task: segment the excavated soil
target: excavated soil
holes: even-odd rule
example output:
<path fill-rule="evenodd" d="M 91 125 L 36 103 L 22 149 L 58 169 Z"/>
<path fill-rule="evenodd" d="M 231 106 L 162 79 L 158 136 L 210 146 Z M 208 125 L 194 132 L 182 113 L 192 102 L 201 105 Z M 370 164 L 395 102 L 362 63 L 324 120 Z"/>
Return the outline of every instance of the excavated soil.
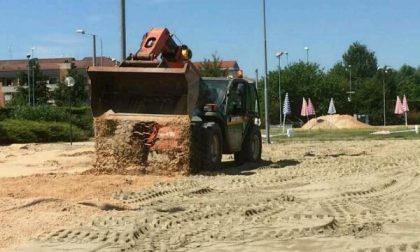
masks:
<path fill-rule="evenodd" d="M 172 116 L 168 117 L 160 116 L 150 116 L 144 117 L 131 115 L 115 116 L 111 114 L 94 119 L 96 160 L 93 168 L 85 172 L 85 174 L 128 174 L 137 175 L 141 174 L 172 175 L 187 174 L 189 171 L 189 152 L 190 130 L 190 121 L 188 116 Z M 167 137 L 171 138 L 171 142 L 167 141 L 163 143 L 160 137 L 163 133 Z M 162 133 L 160 132 L 170 127 L 171 131 Z M 160 144 L 161 148 L 158 150 L 152 149 Z"/>
<path fill-rule="evenodd" d="M 95 176 L 89 176 L 82 186 L 87 191 L 70 189 L 79 183 L 71 179 L 78 175 L 70 175 L 54 178 L 39 177 L 2 179 L 0 183 L 0 195 L 2 202 L 1 215 L 2 234 L 0 244 L 4 244 L 4 234 L 21 235 L 16 233 L 28 222 L 41 226 L 51 218 L 56 220 L 55 224 L 39 228 L 16 241 L 13 251 L 242 251 L 418 251 L 420 247 L 420 160 L 418 140 L 384 140 L 378 141 L 290 142 L 282 144 L 264 145 L 263 162 L 235 167 L 227 156 L 221 171 L 180 178 L 144 188 L 145 183 L 150 184 L 149 176 L 97 176 L 98 183 L 93 183 Z M 72 219 L 59 219 L 62 208 L 70 209 Z M 55 193 L 54 187 L 47 191 L 49 180 L 64 185 Z M 33 184 L 34 188 L 43 187 L 40 191 L 22 190 Z M 70 187 L 67 193 L 61 193 L 65 187 L 65 180 Z M 44 199 L 32 201 L 27 198 L 36 196 Z M 134 182 L 128 186 L 126 179 Z M 13 202 L 18 199 L 23 201 L 18 204 Z M 13 243 L 8 242 L 8 251 Z M 91 200 L 98 193 L 102 195 Z M 6 226 L 4 220 L 10 220 Z M 112 185 L 108 189 L 106 183 Z"/>
<path fill-rule="evenodd" d="M 305 124 L 302 127 L 302 129 L 354 129 L 367 128 L 371 127 L 370 125 L 363 123 L 359 121 L 353 117 L 348 115 L 328 115 L 324 116 L 321 116 L 310 120 Z"/>

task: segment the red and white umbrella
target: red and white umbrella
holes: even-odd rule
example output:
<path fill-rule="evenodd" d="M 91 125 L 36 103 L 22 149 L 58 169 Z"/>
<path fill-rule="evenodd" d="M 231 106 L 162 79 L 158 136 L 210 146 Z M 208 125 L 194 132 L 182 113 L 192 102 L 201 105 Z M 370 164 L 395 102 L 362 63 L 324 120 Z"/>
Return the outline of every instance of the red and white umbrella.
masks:
<path fill-rule="evenodd" d="M 395 109 L 394 113 L 397 114 L 402 114 L 404 113 L 403 109 L 403 105 L 401 101 L 399 96 L 397 96 L 396 105 L 395 104 Z"/>
<path fill-rule="evenodd" d="M 407 101 L 406 97 L 404 94 L 402 105 L 402 111 L 404 112 L 408 112 L 409 110 L 408 104 Z"/>
<path fill-rule="evenodd" d="M 408 126 L 407 117 L 407 113 L 409 110 L 408 103 L 405 95 L 404 94 L 402 105 L 402 111 L 404 112 L 405 116 L 405 122 L 406 126 Z"/>
<path fill-rule="evenodd" d="M 308 116 L 308 107 L 305 97 L 303 97 L 301 112 L 301 114 L 299 115 L 304 116 Z"/>
<path fill-rule="evenodd" d="M 315 109 L 312 103 L 310 98 L 308 98 L 308 100 L 307 111 L 308 115 L 314 115 L 316 114 Z"/>

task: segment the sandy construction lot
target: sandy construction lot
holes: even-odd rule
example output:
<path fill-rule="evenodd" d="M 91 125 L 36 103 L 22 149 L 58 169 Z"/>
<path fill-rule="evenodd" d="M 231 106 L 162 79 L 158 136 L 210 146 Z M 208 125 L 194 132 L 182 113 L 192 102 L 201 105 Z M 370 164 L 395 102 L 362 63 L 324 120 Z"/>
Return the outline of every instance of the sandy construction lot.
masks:
<path fill-rule="evenodd" d="M 25 251 L 58 251 L 62 250 L 85 251 L 416 251 L 420 250 L 420 140 L 384 140 L 376 141 L 295 142 L 264 146 L 263 163 L 256 165 L 250 164 L 235 168 L 230 160 L 224 163 L 225 168 L 220 171 L 193 176 L 176 178 L 149 176 L 102 176 L 67 174 L 61 172 L 79 172 L 93 163 L 93 146 L 85 143 L 75 147 L 42 145 L 0 147 L 0 176 L 23 173 L 30 174 L 31 170 L 45 174 L 0 179 L 0 246 L 6 250 Z M 35 163 L 29 169 L 25 165 Z"/>

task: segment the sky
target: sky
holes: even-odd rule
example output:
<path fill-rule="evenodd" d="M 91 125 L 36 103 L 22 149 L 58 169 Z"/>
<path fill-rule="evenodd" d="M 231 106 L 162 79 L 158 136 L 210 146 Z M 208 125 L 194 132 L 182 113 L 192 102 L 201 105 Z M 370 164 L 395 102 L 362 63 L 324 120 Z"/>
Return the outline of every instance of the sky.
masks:
<path fill-rule="evenodd" d="M 357 40 L 376 53 L 379 65 L 387 65 L 397 69 L 405 63 L 416 67 L 420 65 L 420 1 L 414 0 L 266 0 L 267 28 L 268 70 L 276 70 L 278 62 L 275 52 L 288 51 L 288 63 L 284 56 L 281 65 L 306 59 L 305 46 L 309 47 L 309 61 L 317 63 L 326 71 L 339 61 L 349 46 Z M 127 53 L 137 51 L 143 34 L 153 27 L 166 27 L 193 50 L 193 61 L 199 61 L 210 58 L 215 52 L 223 60 L 236 60 L 247 76 L 254 76 L 257 68 L 261 74 L 264 70 L 264 49 L 262 0 L 126 0 L 126 23 Z M 0 11 L 2 18 L 0 25 L 0 59 L 23 59 L 34 48 L 34 57 L 74 57 L 78 59 L 92 55 L 92 37 L 75 33 L 76 28 L 98 35 L 97 49 L 100 56 L 100 39 L 103 46 L 103 55 L 120 60 L 119 0 L 0 0 Z"/>

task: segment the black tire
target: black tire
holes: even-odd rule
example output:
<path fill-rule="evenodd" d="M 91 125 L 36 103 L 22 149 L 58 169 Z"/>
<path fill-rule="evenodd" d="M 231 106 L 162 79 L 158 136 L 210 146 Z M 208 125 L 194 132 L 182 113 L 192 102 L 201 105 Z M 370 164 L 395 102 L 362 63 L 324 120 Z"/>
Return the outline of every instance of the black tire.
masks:
<path fill-rule="evenodd" d="M 221 130 L 219 125 L 213 122 L 204 123 L 201 127 L 193 128 L 192 132 L 191 145 L 191 151 L 190 155 L 191 159 L 190 164 L 191 168 L 191 172 L 197 172 L 205 170 L 214 170 L 219 169 L 221 165 L 222 153 L 222 135 Z"/>
<path fill-rule="evenodd" d="M 254 125 L 252 125 L 242 144 L 242 150 L 234 153 L 235 162 L 238 164 L 242 164 L 245 162 L 259 162 L 261 159 L 262 146 L 261 133 L 258 127 Z"/>

